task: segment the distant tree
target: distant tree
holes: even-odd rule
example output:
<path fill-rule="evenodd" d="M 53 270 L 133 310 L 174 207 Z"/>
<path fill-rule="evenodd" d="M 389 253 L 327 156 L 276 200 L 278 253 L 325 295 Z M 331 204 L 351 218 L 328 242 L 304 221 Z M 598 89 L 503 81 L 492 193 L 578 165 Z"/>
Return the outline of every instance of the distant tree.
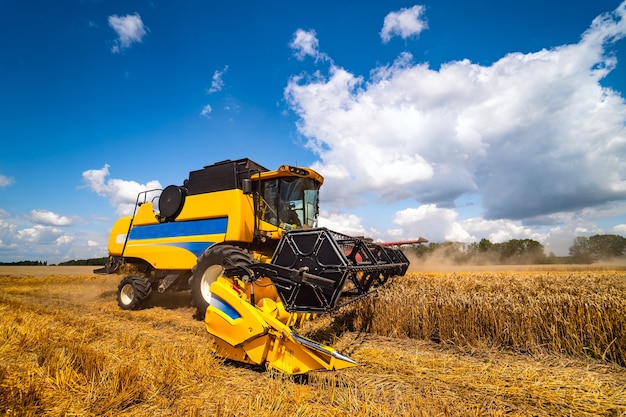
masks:
<path fill-rule="evenodd" d="M 487 239 L 483 238 L 482 238 L 478 244 L 478 251 L 482 253 L 490 252 L 491 251 L 493 247 L 493 243 Z"/>
<path fill-rule="evenodd" d="M 497 264 L 562 264 L 581 263 L 574 256 L 558 257 L 552 252 L 546 257 L 544 245 L 537 241 L 530 239 L 514 239 L 500 243 L 493 243 L 484 237 L 478 242 L 469 243 L 455 242 L 445 242 L 441 243 L 431 242 L 427 245 L 419 245 L 409 248 L 403 248 L 405 252 L 410 253 L 418 258 L 440 260 L 456 264 L 474 264 L 478 265 Z M 620 239 L 616 242 L 610 239 L 607 243 L 603 238 L 601 244 L 598 238 L 597 246 L 607 246 L 614 251 L 618 250 Z M 592 247 L 588 238 L 582 238 L 577 241 L 579 247 Z M 576 252 L 576 248 L 570 249 L 570 253 Z"/>
<path fill-rule="evenodd" d="M 39 261 L 23 260 L 25 261 L 7 262 L 0 262 L 0 265 L 7 266 L 42 266 L 46 265 L 46 262 Z"/>
<path fill-rule="evenodd" d="M 626 238 L 618 235 L 608 234 L 606 235 L 595 235 L 589 238 L 592 251 L 595 254 L 601 259 L 618 257 L 624 255 L 626 248 Z"/>
<path fill-rule="evenodd" d="M 589 263 L 593 260 L 590 242 L 588 237 L 576 237 L 573 242 L 569 249 L 569 254 L 572 258 L 574 262 L 581 263 Z"/>
<path fill-rule="evenodd" d="M 426 257 L 429 252 L 429 248 L 428 245 L 417 245 L 415 246 L 410 248 L 402 249 L 409 252 L 420 258 Z"/>
<path fill-rule="evenodd" d="M 606 235 L 596 235 L 589 237 L 576 237 L 572 245 L 569 249 L 569 254 L 576 262 L 587 263 L 604 259 L 609 259 L 622 256 L 626 253 L 626 238 L 618 235 L 608 234 Z"/>
<path fill-rule="evenodd" d="M 102 258 L 95 258 L 84 260 L 71 260 L 59 263 L 59 266 L 100 266 L 105 265 L 108 259 L 108 258 L 104 257 Z"/>
<path fill-rule="evenodd" d="M 514 263 L 545 263 L 545 256 L 544 247 L 540 242 L 530 239 L 513 239 L 497 245 L 500 255 L 501 262 Z"/>

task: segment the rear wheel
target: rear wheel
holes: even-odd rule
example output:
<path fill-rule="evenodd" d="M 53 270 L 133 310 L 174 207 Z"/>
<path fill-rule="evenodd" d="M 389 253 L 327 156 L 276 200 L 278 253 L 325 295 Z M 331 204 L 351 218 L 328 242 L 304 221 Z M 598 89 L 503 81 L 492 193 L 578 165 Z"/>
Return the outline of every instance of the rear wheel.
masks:
<path fill-rule="evenodd" d="M 118 287 L 117 298 L 118 305 L 125 310 L 137 310 L 143 307 L 144 304 L 150 295 L 151 291 L 151 284 L 145 277 L 137 275 L 134 275 L 123 278 Z"/>
<path fill-rule="evenodd" d="M 191 287 L 191 294 L 194 305 L 197 310 L 197 314 L 198 318 L 204 319 L 207 307 L 211 304 L 211 297 L 210 286 L 218 277 L 222 275 L 223 269 L 230 266 L 246 266 L 252 264 L 252 259 L 247 251 L 238 247 L 230 245 L 220 245 L 209 248 L 200 256 L 196 265 L 192 270 Z"/>

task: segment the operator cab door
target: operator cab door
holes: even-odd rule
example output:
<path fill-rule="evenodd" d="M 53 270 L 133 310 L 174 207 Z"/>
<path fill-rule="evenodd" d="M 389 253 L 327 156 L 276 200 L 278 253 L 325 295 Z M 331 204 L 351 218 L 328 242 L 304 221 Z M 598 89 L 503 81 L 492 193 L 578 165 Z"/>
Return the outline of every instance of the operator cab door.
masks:
<path fill-rule="evenodd" d="M 259 184 L 259 192 L 257 208 L 257 216 L 260 221 L 260 230 L 275 230 L 279 228 L 286 230 L 290 230 L 302 228 L 313 228 L 317 226 L 317 222 L 319 207 L 319 190 L 320 184 L 312 179 L 299 177 L 284 177 L 275 179 L 262 180 Z"/>

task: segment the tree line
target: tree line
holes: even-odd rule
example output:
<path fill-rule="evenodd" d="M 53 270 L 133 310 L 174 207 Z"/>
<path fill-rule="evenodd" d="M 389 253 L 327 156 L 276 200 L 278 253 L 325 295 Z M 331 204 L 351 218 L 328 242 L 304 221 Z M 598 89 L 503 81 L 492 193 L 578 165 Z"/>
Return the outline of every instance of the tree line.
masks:
<path fill-rule="evenodd" d="M 596 235 L 589 237 L 577 237 L 569 249 L 569 253 L 572 258 L 576 259 L 581 263 L 588 263 L 617 258 L 622 257 L 626 254 L 626 238 L 618 235 L 607 234 L 609 235 Z"/>
<path fill-rule="evenodd" d="M 583 264 L 618 258 L 624 258 L 626 254 L 626 238 L 618 235 L 607 234 L 588 237 L 576 237 L 569 249 L 569 256 L 558 257 L 551 253 L 546 256 L 544 245 L 533 239 L 514 239 L 500 243 L 494 243 L 484 238 L 477 242 L 467 244 L 459 242 L 430 243 L 426 245 L 420 245 L 406 250 L 420 258 L 424 258 L 436 255 L 459 264 L 469 263 L 480 264 L 545 264 L 570 263 Z"/>
<path fill-rule="evenodd" d="M 108 260 L 108 257 L 101 258 L 96 258 L 81 260 L 72 260 L 59 263 L 58 266 L 101 266 L 105 265 Z M 26 261 L 6 262 L 0 262 L 0 266 L 46 266 L 48 265 L 47 261 L 36 261 L 24 260 Z M 54 263 L 49 266 L 56 266 Z"/>
<path fill-rule="evenodd" d="M 101 266 L 105 265 L 108 260 L 108 257 L 103 257 L 101 258 L 95 258 L 83 260 L 72 260 L 64 262 L 57 264 L 60 266 Z"/>
<path fill-rule="evenodd" d="M 9 262 L 0 262 L 0 266 L 47 266 L 47 261 L 37 261 L 23 260 L 25 261 Z"/>

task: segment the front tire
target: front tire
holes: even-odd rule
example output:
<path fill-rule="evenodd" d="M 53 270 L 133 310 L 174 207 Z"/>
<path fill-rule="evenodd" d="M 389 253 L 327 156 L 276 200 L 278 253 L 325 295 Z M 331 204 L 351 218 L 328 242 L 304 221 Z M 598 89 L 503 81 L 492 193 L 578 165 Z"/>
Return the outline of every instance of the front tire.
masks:
<path fill-rule="evenodd" d="M 193 303 L 197 310 L 196 316 L 200 319 L 204 319 L 207 307 L 211 304 L 211 297 L 210 286 L 218 277 L 222 275 L 223 269 L 230 266 L 245 266 L 249 265 L 253 262 L 251 257 L 247 251 L 238 247 L 230 245 L 218 245 L 207 249 L 198 259 L 197 265 L 192 268 L 191 289 L 191 294 Z"/>
<path fill-rule="evenodd" d="M 142 308 L 149 297 L 152 289 L 150 282 L 145 277 L 137 275 L 132 275 L 124 278 L 119 284 L 117 294 L 117 300 L 119 307 L 125 310 L 138 310 Z"/>

